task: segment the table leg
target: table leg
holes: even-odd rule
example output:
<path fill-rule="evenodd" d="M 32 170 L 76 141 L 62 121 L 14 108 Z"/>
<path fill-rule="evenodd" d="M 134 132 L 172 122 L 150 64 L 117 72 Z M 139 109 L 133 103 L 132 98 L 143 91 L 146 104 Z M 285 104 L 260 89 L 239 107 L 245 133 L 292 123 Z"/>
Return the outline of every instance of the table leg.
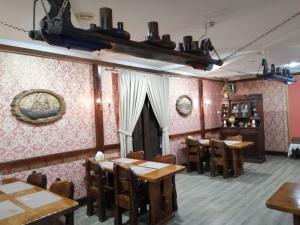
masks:
<path fill-rule="evenodd" d="M 233 159 L 233 176 L 236 177 L 238 176 L 238 169 L 239 165 L 238 167 L 239 162 L 238 151 L 234 150 L 232 151 Z"/>
<path fill-rule="evenodd" d="M 239 151 L 240 165 L 240 174 L 243 174 L 244 172 L 244 160 L 243 151 Z"/>
<path fill-rule="evenodd" d="M 157 225 L 164 224 L 174 216 L 173 210 L 172 205 L 173 207 L 173 197 L 172 193 L 173 193 L 172 177 L 170 177 L 158 182 L 150 182 L 149 185 L 149 194 L 150 216 L 150 224 L 153 225 Z"/>
<path fill-rule="evenodd" d="M 234 177 L 236 177 L 242 174 L 243 174 L 244 170 L 243 165 L 244 164 L 243 159 L 243 152 L 241 152 L 243 151 L 233 150 L 233 165 Z"/>
<path fill-rule="evenodd" d="M 295 215 L 294 213 L 293 218 L 293 224 L 296 225 L 300 225 L 300 216 L 299 215 Z"/>

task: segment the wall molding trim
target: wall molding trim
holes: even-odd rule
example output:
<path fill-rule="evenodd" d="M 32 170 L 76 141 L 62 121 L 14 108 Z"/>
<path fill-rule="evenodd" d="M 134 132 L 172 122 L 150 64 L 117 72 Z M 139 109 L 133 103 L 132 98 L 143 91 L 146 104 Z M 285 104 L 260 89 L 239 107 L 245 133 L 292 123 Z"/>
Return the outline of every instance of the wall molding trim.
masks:
<path fill-rule="evenodd" d="M 0 171 L 4 174 L 9 174 L 26 170 L 30 170 L 59 164 L 71 162 L 92 157 L 94 157 L 97 151 L 97 148 L 89 148 L 91 149 L 86 149 L 57 153 L 34 157 L 22 159 L 12 160 L 14 161 L 0 162 Z M 108 145 L 104 146 L 105 153 L 114 153 L 116 149 L 119 149 L 119 144 L 112 145 Z"/>
<path fill-rule="evenodd" d="M 205 129 L 204 132 L 202 130 L 198 130 L 189 132 L 174 134 L 169 135 L 170 140 L 176 139 L 186 136 L 193 135 L 202 134 L 206 132 L 218 131 L 221 128 L 219 127 L 214 127 L 216 128 Z"/>
<path fill-rule="evenodd" d="M 0 165 L 0 171 L 5 171 L 2 173 L 7 174 L 12 173 L 20 171 L 29 170 L 43 167 L 75 161 L 93 156 L 94 156 L 96 152 L 96 148 L 92 148 L 90 149 L 86 149 L 57 153 L 34 157 L 22 159 L 12 160 L 14 161 L 1 162 Z"/>
<path fill-rule="evenodd" d="M 287 157 L 288 152 L 284 152 L 272 151 L 266 151 L 265 153 L 268 155 L 272 155 L 283 156 Z"/>

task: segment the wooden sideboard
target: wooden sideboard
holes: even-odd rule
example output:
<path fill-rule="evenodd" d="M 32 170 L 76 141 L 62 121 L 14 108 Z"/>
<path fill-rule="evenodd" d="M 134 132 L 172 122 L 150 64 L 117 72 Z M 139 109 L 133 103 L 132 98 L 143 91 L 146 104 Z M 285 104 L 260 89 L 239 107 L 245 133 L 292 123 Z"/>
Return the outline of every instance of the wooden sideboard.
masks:
<path fill-rule="evenodd" d="M 222 123 L 221 132 L 221 138 L 224 139 L 229 136 L 242 135 L 243 141 L 250 141 L 256 143 L 244 151 L 244 155 L 245 161 L 252 162 L 256 162 L 260 163 L 265 161 L 265 149 L 264 126 L 263 103 L 263 98 L 261 94 L 256 94 L 254 95 L 250 95 L 234 96 L 229 99 L 223 99 L 222 103 L 221 116 Z M 234 116 L 236 120 L 232 127 L 229 121 L 229 116 Z"/>

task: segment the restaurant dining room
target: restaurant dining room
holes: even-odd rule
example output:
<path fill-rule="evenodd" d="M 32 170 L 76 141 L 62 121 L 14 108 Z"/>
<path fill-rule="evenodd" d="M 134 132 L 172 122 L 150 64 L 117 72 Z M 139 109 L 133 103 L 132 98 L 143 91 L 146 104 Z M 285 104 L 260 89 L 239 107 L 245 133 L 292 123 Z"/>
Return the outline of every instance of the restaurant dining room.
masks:
<path fill-rule="evenodd" d="M 202 0 L 177 1 L 115 0 L 1 0 L 0 15 L 0 225 L 205 225 L 300 225 L 300 0 L 253 0 L 249 1 L 229 0 L 206 1 Z"/>

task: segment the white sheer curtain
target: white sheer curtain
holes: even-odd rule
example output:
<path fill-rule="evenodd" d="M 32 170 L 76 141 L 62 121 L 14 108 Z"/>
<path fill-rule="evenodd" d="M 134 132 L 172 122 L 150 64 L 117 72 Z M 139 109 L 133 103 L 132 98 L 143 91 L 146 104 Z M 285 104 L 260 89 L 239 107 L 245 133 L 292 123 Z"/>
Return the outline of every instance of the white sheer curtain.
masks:
<path fill-rule="evenodd" d="M 169 134 L 168 130 L 170 121 L 169 110 L 169 77 L 167 76 L 148 75 L 148 88 L 147 93 L 152 107 L 155 115 L 161 128 L 162 128 L 162 154 L 164 155 L 169 154 Z"/>
<path fill-rule="evenodd" d="M 138 71 L 121 70 L 119 78 L 120 96 L 120 127 L 119 131 L 120 135 L 120 145 L 121 157 L 125 157 L 128 152 L 132 150 L 132 134 L 134 129 L 143 107 L 145 101 L 148 83 L 147 78 L 144 73 L 136 72 Z"/>

